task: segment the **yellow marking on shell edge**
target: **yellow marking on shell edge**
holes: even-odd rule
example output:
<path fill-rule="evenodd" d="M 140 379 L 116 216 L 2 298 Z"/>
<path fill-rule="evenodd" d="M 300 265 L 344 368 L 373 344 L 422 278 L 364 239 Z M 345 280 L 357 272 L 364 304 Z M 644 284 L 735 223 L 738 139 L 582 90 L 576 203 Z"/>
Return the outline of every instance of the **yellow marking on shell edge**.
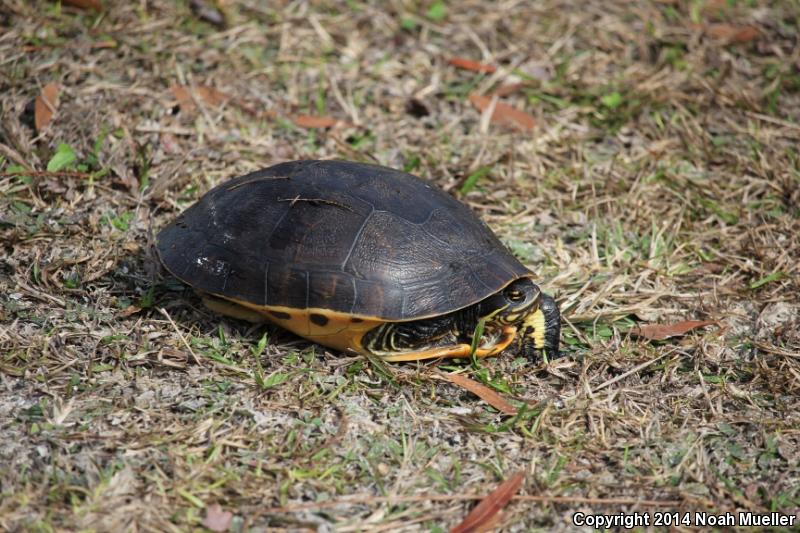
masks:
<path fill-rule="evenodd" d="M 545 319 L 544 314 L 541 309 L 537 309 L 534 313 L 532 313 L 525 319 L 523 331 L 527 334 L 529 328 L 532 328 L 532 334 L 530 335 L 533 339 L 535 348 L 542 350 L 545 345 Z"/>
<path fill-rule="evenodd" d="M 253 322 L 269 322 L 311 341 L 343 352 L 352 351 L 363 353 L 361 339 L 365 333 L 387 321 L 377 317 L 355 315 L 318 308 L 299 309 L 281 306 L 261 306 L 248 302 L 218 295 L 205 293 L 201 295 L 205 305 L 214 311 L 224 315 Z M 323 325 L 314 323 L 311 319 L 311 315 L 322 315 L 329 320 Z M 289 318 L 279 318 L 271 313 L 286 314 Z M 352 318 L 359 318 L 360 322 L 353 322 Z"/>

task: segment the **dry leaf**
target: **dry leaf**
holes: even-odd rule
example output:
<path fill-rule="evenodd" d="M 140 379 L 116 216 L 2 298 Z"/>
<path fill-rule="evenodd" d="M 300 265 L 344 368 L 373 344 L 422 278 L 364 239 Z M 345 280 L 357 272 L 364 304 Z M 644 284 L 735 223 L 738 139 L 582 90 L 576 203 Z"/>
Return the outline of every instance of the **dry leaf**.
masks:
<path fill-rule="evenodd" d="M 206 507 L 206 515 L 202 525 L 208 529 L 215 532 L 222 532 L 227 531 L 230 526 L 233 516 L 231 512 L 227 511 L 223 511 L 220 505 L 215 503 Z"/>
<path fill-rule="evenodd" d="M 519 110 L 501 102 L 497 102 L 493 113 L 490 120 L 496 124 L 522 130 L 532 130 L 535 126 L 535 119 L 526 112 Z M 486 96 L 473 94 L 468 97 L 470 101 L 481 113 L 491 105 L 492 99 Z"/>
<path fill-rule="evenodd" d="M 178 105 L 182 108 L 187 109 L 194 106 L 189 89 L 187 87 L 180 85 L 174 85 L 170 87 L 170 90 L 178 102 Z"/>
<path fill-rule="evenodd" d="M 716 321 L 705 320 L 703 321 L 691 320 L 670 324 L 645 324 L 634 327 L 631 331 L 632 334 L 651 340 L 664 340 L 673 337 L 682 335 L 692 330 L 705 326 L 717 324 Z"/>
<path fill-rule="evenodd" d="M 501 85 L 493 91 L 492 90 L 492 95 L 500 97 L 506 96 L 512 94 L 520 89 L 526 85 L 523 83 L 512 83 Z"/>
<path fill-rule="evenodd" d="M 493 516 L 489 520 L 477 527 L 473 529 L 474 533 L 490 533 L 498 531 L 498 527 L 500 526 L 504 516 L 504 511 L 500 510 Z"/>
<path fill-rule="evenodd" d="M 756 27 L 748 25 L 742 26 L 738 26 L 725 23 L 718 23 L 716 24 L 711 24 L 705 27 L 706 33 L 713 38 L 733 43 L 746 43 L 754 40 L 759 36 L 759 31 Z"/>
<path fill-rule="evenodd" d="M 202 100 L 210 105 L 215 106 L 220 105 L 229 99 L 228 95 L 211 87 L 201 86 L 196 87 L 196 91 Z"/>
<path fill-rule="evenodd" d="M 442 371 L 441 375 L 453 383 L 471 392 L 499 411 L 506 414 L 513 415 L 517 414 L 517 409 L 496 392 L 489 388 L 461 374 L 453 373 L 443 373 Z"/>
<path fill-rule="evenodd" d="M 494 73 L 498 69 L 494 66 L 481 63 L 469 59 L 457 57 L 447 59 L 447 63 L 458 68 L 481 73 Z"/>
<path fill-rule="evenodd" d="M 36 97 L 34 105 L 34 121 L 37 132 L 41 132 L 52 120 L 53 115 L 58 105 L 58 100 L 59 86 L 55 83 L 51 82 L 44 86 L 41 91 L 40 95 Z"/>
<path fill-rule="evenodd" d="M 465 533 L 478 531 L 483 526 L 492 520 L 498 512 L 502 510 L 516 494 L 520 489 L 524 480 L 524 473 L 519 471 L 502 483 L 490 494 L 483 499 L 467 516 L 460 524 L 450 530 L 450 533 Z"/>
<path fill-rule="evenodd" d="M 123 310 L 119 312 L 118 317 L 125 318 L 142 311 L 141 307 L 134 305 L 130 305 Z"/>
<path fill-rule="evenodd" d="M 339 121 L 333 117 L 325 116 L 297 115 L 293 115 L 292 119 L 295 125 L 302 128 L 317 129 L 327 128 L 335 126 Z"/>
<path fill-rule="evenodd" d="M 180 85 L 173 85 L 170 90 L 177 101 L 182 110 L 187 111 L 195 108 L 195 101 L 192 96 L 211 106 L 216 107 L 229 100 L 228 95 L 211 87 L 203 86 L 197 86 L 193 88 Z"/>
<path fill-rule="evenodd" d="M 83 9 L 91 9 L 97 11 L 102 11 L 103 6 L 99 0 L 62 0 L 62 4 L 64 4 Z"/>

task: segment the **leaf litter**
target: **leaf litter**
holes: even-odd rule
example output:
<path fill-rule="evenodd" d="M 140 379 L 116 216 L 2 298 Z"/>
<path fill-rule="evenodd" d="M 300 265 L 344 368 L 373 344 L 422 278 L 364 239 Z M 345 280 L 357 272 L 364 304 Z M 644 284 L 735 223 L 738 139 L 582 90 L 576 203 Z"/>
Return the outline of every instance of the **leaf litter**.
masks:
<path fill-rule="evenodd" d="M 482 530 L 483 527 L 494 523 L 494 519 L 511 500 L 521 488 L 525 478 L 525 473 L 520 471 L 515 473 L 499 485 L 476 506 L 465 518 L 461 523 L 450 529 L 450 533 L 470 533 Z"/>
<path fill-rule="evenodd" d="M 515 108 L 509 105 L 484 95 L 473 94 L 469 96 L 469 100 L 480 112 L 489 112 L 491 109 L 490 121 L 500 125 L 519 130 L 528 131 L 534 129 L 536 125 L 534 117 L 524 111 Z"/>
<path fill-rule="evenodd" d="M 453 57 L 446 60 L 448 64 L 457 68 L 479 73 L 493 73 L 497 71 L 496 66 L 485 64 L 465 58 Z"/>
<path fill-rule="evenodd" d="M 436 372 L 438 376 L 451 382 L 460 387 L 471 392 L 502 413 L 510 415 L 517 415 L 517 409 L 494 390 L 463 375 L 453 372 Z"/>
<path fill-rule="evenodd" d="M 58 84 L 51 82 L 43 87 L 40 94 L 36 97 L 34 113 L 35 115 L 35 126 L 37 131 L 41 133 L 51 122 L 54 114 L 58 106 L 59 88 Z"/>

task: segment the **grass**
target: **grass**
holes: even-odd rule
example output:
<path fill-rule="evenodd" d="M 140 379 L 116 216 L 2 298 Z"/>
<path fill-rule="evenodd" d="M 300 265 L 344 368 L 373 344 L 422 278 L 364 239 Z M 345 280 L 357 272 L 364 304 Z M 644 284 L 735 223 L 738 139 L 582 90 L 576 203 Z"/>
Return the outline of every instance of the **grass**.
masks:
<path fill-rule="evenodd" d="M 422 2 L 222 3 L 228 25 L 220 29 L 184 2 L 132 3 L 97 12 L 52 2 L 41 8 L 9 0 L 0 21 L 0 399 L 0 529 L 15 531 L 198 530 L 215 502 L 233 514 L 230 530 L 442 531 L 459 523 L 480 496 L 520 469 L 526 474 L 521 495 L 503 514 L 500 527 L 513 530 L 570 530 L 573 512 L 614 513 L 650 510 L 796 513 L 799 506 L 800 277 L 800 75 L 796 59 L 800 8 L 796 2 L 561 3 Z M 562 306 L 565 357 L 534 366 L 514 357 L 439 363 L 444 371 L 455 368 L 510 398 L 519 413 L 508 417 L 434 374 L 438 363 L 398 364 L 334 353 L 268 326 L 255 326 L 215 316 L 186 288 L 160 271 L 150 248 L 157 231 L 219 181 L 282 161 L 300 158 L 341 158 L 382 164 L 419 174 L 469 204 L 538 276 Z M 522 86 L 500 100 L 533 115 L 538 126 L 527 134 L 483 125 L 467 96 L 518 81 Z M 649 342 L 630 334 L 634 324 L 691 320 L 720 324 L 665 341 Z M 48 82 L 59 83 L 59 101 L 49 127 L 36 131 L 33 101 Z M 177 99 L 173 85 L 211 87 L 226 96 L 221 103 L 195 95 L 192 106 Z M 332 116 L 341 124 L 323 131 L 298 128 L 291 118 L 298 114 Z M 447 65 L 452 56 L 501 67 L 496 74 L 477 74 Z M 725 41 L 726 26 L 758 30 L 743 42 Z"/>

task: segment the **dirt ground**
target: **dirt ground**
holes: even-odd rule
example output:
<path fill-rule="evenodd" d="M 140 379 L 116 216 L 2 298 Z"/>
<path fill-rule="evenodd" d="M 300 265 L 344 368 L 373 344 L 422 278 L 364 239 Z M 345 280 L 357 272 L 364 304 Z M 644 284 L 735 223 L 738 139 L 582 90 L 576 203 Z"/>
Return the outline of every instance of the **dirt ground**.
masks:
<path fill-rule="evenodd" d="M 355 531 L 444 531 L 461 522 L 477 501 L 517 471 L 525 474 L 520 493 L 493 521 L 502 531 L 575 530 L 574 513 L 649 516 L 662 511 L 799 514 L 800 486 L 800 3 L 731 0 L 631 2 L 340 1 L 35 2 L 0 0 L 0 529 L 8 531 Z M 192 291 L 158 269 L 150 248 L 159 229 L 220 181 L 287 159 L 336 158 L 378 163 L 416 173 L 468 203 L 559 300 L 564 316 L 564 358 L 538 364 L 508 356 L 479 361 L 387 365 L 326 350 L 274 328 L 222 318 L 206 310 Z M 519 409 L 507 416 L 438 374 L 455 371 L 490 386 Z M 681 323 L 689 319 L 713 323 L 664 340 L 650 340 L 639 325 Z"/>

